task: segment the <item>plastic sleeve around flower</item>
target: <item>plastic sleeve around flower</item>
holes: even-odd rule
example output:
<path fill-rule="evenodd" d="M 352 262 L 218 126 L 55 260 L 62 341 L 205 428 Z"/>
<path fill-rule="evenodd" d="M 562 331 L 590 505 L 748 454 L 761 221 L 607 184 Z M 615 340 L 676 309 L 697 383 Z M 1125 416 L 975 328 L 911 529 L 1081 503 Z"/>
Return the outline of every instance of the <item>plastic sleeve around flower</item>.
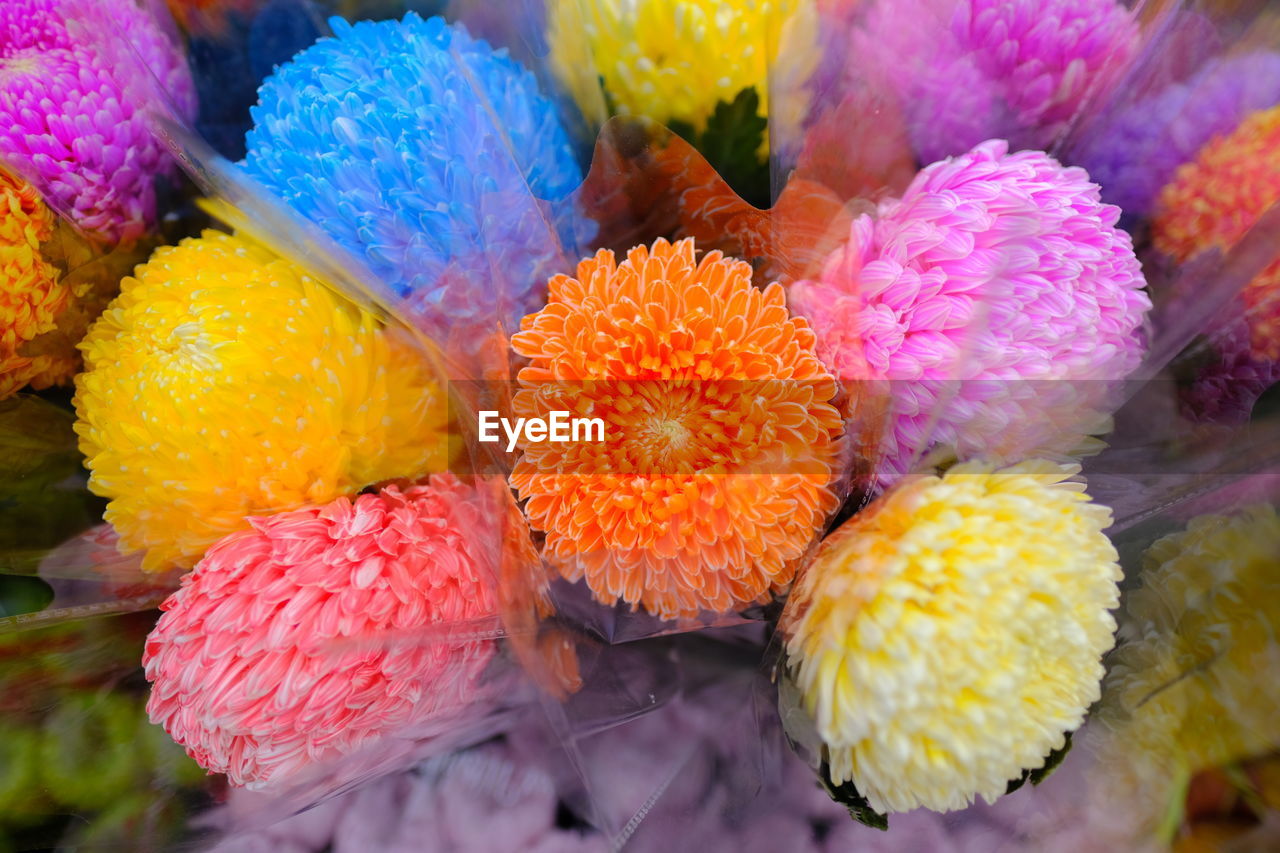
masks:
<path fill-rule="evenodd" d="M 3 86 L 13 114 L 5 119 L 4 157 L 38 187 L 48 203 L 92 239 L 107 246 L 132 245 L 157 231 L 159 207 L 167 205 L 168 180 L 176 176 L 176 167 L 148 129 L 147 113 L 164 108 L 190 119 L 196 110 L 195 95 L 183 48 L 160 5 L 123 0 L 100 3 L 83 0 L 34 0 L 14 9 L 14 14 L 27 16 L 17 30 L 33 26 L 45 34 L 40 48 L 16 38 L 6 48 L 6 63 L 15 63 Z"/>
<path fill-rule="evenodd" d="M 0 250 L 6 320 L 0 327 L 0 480 L 4 481 L 0 503 L 0 595 L 7 629 L 30 618 L 28 612 L 46 598 L 40 617 L 45 622 L 76 617 L 62 609 L 83 604 L 111 602 L 113 598 L 94 585 L 103 578 L 84 560 L 68 554 L 80 537 L 101 521 L 101 504 L 90 492 L 78 453 L 73 414 L 67 404 L 75 375 L 84 368 L 79 344 L 118 290 L 120 278 L 145 255 L 145 245 L 108 247 L 59 215 L 34 186 L 6 169 L 0 169 Z M 65 589 L 49 587 L 70 585 L 80 586 L 73 601 Z"/>
<path fill-rule="evenodd" d="M 1189 507 L 1202 505 L 1216 494 L 1226 496 L 1274 481 L 1274 472 L 1280 464 L 1277 441 L 1280 437 L 1274 414 L 1256 410 L 1249 416 L 1207 422 L 1187 407 L 1186 379 L 1167 374 L 1141 382 L 1114 416 L 1114 427 L 1101 451 L 1083 462 L 1094 495 L 1115 511 L 1115 532 L 1120 535 L 1131 529 L 1142 531 L 1173 515 L 1185 516 Z"/>
<path fill-rule="evenodd" d="M 825 3 L 824 54 L 816 80 L 822 101 L 832 105 L 862 89 L 900 115 L 917 162 L 924 164 L 965 151 L 989 138 L 1008 138 L 1014 148 L 1052 149 L 1088 111 L 1111 91 L 1140 50 L 1144 34 L 1137 13 L 1116 0 L 1090 0 L 1084 3 L 1054 0 L 1039 5 L 1034 16 L 1024 16 L 1010 5 L 988 0 L 888 0 L 859 4 L 831 0 Z"/>
<path fill-rule="evenodd" d="M 1275 465 L 1223 483 L 1120 535 L 1116 545 L 1133 557 L 1125 604 L 1118 616 L 1119 633 L 1098 711 L 1098 754 L 1103 758 L 1103 797 L 1121 788 L 1137 793 L 1133 819 L 1148 833 L 1164 836 L 1201 817 L 1188 790 L 1193 778 L 1217 775 L 1272 754 L 1280 740 L 1272 711 L 1276 701 L 1273 682 L 1258 675 L 1274 666 L 1280 652 L 1275 641 L 1279 619 L 1273 566 L 1280 557 L 1280 521 L 1276 511 L 1280 482 Z"/>
<path fill-rule="evenodd" d="M 83 619 L 58 626 L 32 627 L 17 633 L 0 632 L 0 678 L 8 701 L 0 702 L 0 721 L 7 735 L 0 784 L 0 800 L 7 815 L 21 814 L 24 824 L 52 826 L 50 837 L 63 843 L 113 845 L 145 844 L 161 848 L 178 843 L 193 812 L 210 807 L 219 787 L 147 720 L 137 661 L 152 618 L 141 613 Z M 74 816 L 70 824 L 57 824 L 55 816 Z"/>
<path fill-rule="evenodd" d="M 331 18 L 332 32 L 281 65 L 261 85 L 241 171 L 258 186 L 321 231 L 373 276 L 372 290 L 383 305 L 437 341 L 449 360 L 451 378 L 484 378 L 495 368 L 482 362 L 493 338 L 513 331 L 522 315 L 538 307 L 547 277 L 566 269 L 592 231 L 578 216 L 572 193 L 581 181 L 581 165 L 554 101 L 542 91 L 537 77 L 503 50 L 471 36 L 463 25 L 409 13 L 401 20 L 351 23 Z M 333 66 L 350 69 L 337 90 L 326 75 Z M 301 98 L 310 105 L 304 111 L 291 106 Z"/>
<path fill-rule="evenodd" d="M 847 491 L 844 423 L 835 404 L 837 384 L 817 357 L 812 329 L 788 310 L 783 286 L 754 287 L 749 263 L 711 251 L 699 255 L 695 241 L 658 241 L 618 256 L 606 249 L 580 261 L 575 275 L 552 278 L 548 307 L 526 317 L 511 341 L 512 353 L 526 361 L 514 380 L 510 408 L 513 418 L 559 426 L 562 434 L 541 442 L 531 430 L 516 436 L 510 480 L 551 572 L 550 595 L 559 617 L 613 642 L 754 618 L 783 591 Z"/>

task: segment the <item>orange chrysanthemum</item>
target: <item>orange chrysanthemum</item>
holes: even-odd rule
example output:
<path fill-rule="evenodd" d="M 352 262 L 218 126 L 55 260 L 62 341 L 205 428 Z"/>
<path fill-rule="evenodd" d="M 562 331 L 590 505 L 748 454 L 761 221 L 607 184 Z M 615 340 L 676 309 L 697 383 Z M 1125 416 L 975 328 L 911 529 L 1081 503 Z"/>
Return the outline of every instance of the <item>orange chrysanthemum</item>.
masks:
<path fill-rule="evenodd" d="M 1238 243 L 1268 209 L 1280 199 L 1280 163 L 1274 154 L 1280 144 L 1280 106 L 1250 114 L 1233 132 L 1208 143 L 1200 151 L 1195 161 L 1180 167 L 1174 180 L 1161 191 L 1152 228 L 1155 246 L 1182 262 L 1202 251 L 1217 247 L 1225 252 Z M 1280 260 L 1275 261 L 1246 285 L 1241 295 L 1248 320 L 1253 356 L 1265 360 L 1280 360 Z"/>
<path fill-rule="evenodd" d="M 842 423 L 832 404 L 837 385 L 815 354 L 815 337 L 805 320 L 788 315 L 782 286 L 752 287 L 750 265 L 712 252 L 697 263 L 693 241 L 659 242 L 631 250 L 621 265 L 607 249 L 579 264 L 576 277 L 558 276 L 549 281 L 549 306 L 524 320 L 511 345 L 532 362 L 521 370 L 513 407 L 516 417 L 543 417 L 564 410 L 604 421 L 603 441 L 525 443 L 511 478 L 533 526 L 546 532 L 545 554 L 564 577 L 585 580 L 597 600 L 610 606 L 621 600 L 669 620 L 760 602 L 792 581 L 796 564 L 837 502 L 833 492 Z"/>
<path fill-rule="evenodd" d="M 0 170 L 0 399 L 11 395 L 30 382 L 45 387 L 65 377 L 74 363 L 66 366 L 56 353 L 33 353 L 27 348 L 33 340 L 55 329 L 58 316 L 68 304 L 69 292 L 59 281 L 58 271 L 41 255 L 41 245 L 52 236 L 55 219 L 31 184 Z"/>

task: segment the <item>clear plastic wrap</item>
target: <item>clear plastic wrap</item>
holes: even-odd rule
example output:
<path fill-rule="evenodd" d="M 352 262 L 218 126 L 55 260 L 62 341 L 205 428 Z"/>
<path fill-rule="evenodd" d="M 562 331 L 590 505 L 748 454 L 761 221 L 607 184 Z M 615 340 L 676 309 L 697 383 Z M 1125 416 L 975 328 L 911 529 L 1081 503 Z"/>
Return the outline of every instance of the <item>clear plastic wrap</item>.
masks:
<path fill-rule="evenodd" d="M 124 101 L 141 104 L 156 147 L 182 164 L 222 227 L 155 250 L 86 341 L 72 414 L 55 394 L 0 401 L 0 449 L 13 477 L 3 568 L 30 577 L 5 588 L 0 631 L 20 638 L 127 622 L 152 631 L 141 653 L 150 717 L 219 778 L 202 786 L 225 800 L 186 841 L 226 849 L 396 849 L 396 845 L 662 850 L 683 846 L 822 849 L 972 846 L 1062 834 L 1092 812 L 1125 823 L 1093 794 L 1125 778 L 1105 752 L 1111 718 L 1084 720 L 1116 601 L 1149 583 L 1134 561 L 1194 510 L 1222 530 L 1269 495 L 1275 429 L 1256 400 L 1276 377 L 1259 344 L 1277 302 L 1260 282 L 1274 259 L 1274 209 L 1217 244 L 1177 250 L 1169 201 L 1118 210 L 1100 151 L 1169 87 L 1184 122 L 1227 60 L 1269 50 L 1267 21 L 1161 3 L 1043 3 L 1032 21 L 1009 4 L 944 0 L 748 4 L 566 0 L 504 4 L 277 0 L 188 7 L 180 17 L 203 101 L 196 115 L 166 58 L 114 32 L 87 6 L 71 28 L 109 59 Z M 1053 670 L 1075 697 L 1043 696 L 1044 720 L 993 702 L 989 720 L 1017 743 L 964 739 L 962 696 L 939 743 L 980 756 L 905 792 L 840 782 L 810 717 L 815 693 L 798 665 L 806 638 L 876 647 L 880 622 L 839 633 L 850 599 L 879 595 L 896 646 L 858 708 L 905 708 L 871 739 L 915 756 L 911 714 L 973 673 L 998 695 L 997 654 L 968 654 L 999 629 L 1042 651 L 1058 640 L 1077 657 Z M 954 520 L 978 524 L 982 566 L 959 565 L 955 616 L 942 589 L 881 591 L 874 571 L 843 580 L 830 564 L 852 528 L 867 537 L 853 558 L 898 555 L 926 575 Z M 1196 773 L 1261 758 L 1276 744 L 1246 708 L 1246 744 L 1176 768 L 1160 819 L 1130 838 L 1166 834 Z M 1143 657 L 1139 609 L 1121 617 L 1121 650 L 1141 680 L 1208 671 Z M 888 837 L 858 825 L 913 804 L 948 810 L 1026 782 L 1025 791 L 948 815 L 895 815 Z M 177 821 L 140 830 L 128 815 L 110 831 L 176 844 Z M 935 496 L 970 477 L 1011 503 Z M 1002 749 L 1019 759 L 1004 777 L 961 779 Z M 54 730 L 82 710 L 79 698 L 49 699 Z M 1133 690 L 1107 682 L 1102 699 L 1134 714 Z M 137 722 L 143 682 L 135 670 L 120 690 Z M 85 661 L 125 647 L 99 635 L 78 648 Z M 1241 115 L 1269 107 L 1261 70 Z M 786 742 L 823 773 L 825 793 Z M 1094 560 L 1074 578 L 1071 555 Z"/>

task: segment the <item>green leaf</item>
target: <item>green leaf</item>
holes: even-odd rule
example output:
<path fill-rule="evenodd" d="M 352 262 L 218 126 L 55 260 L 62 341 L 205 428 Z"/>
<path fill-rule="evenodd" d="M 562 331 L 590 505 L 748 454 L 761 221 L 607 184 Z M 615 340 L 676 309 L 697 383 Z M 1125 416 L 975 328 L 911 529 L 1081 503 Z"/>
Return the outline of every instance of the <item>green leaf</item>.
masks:
<path fill-rule="evenodd" d="M 80 460 L 74 428 L 74 416 L 69 412 L 37 397 L 21 395 L 0 401 L 0 488 L 11 491 L 33 482 L 43 485 L 66 478 L 80 470 Z"/>
<path fill-rule="evenodd" d="M 769 207 L 770 199 L 768 160 L 760 156 L 767 132 L 767 119 L 759 115 L 760 97 L 753 86 L 742 90 L 731 102 L 718 104 L 709 119 L 697 146 L 710 163 L 745 200 L 759 208 Z"/>
<path fill-rule="evenodd" d="M 1055 770 L 1059 767 L 1072 748 L 1072 733 L 1068 732 L 1065 737 L 1064 746 L 1049 753 L 1043 766 L 1030 772 L 1029 778 L 1033 786 L 1041 783 Z"/>
<path fill-rule="evenodd" d="M 53 600 L 53 590 L 44 582 L 38 578 L 0 575 L 0 617 L 5 617 L 37 612 L 45 608 Z"/>
<path fill-rule="evenodd" d="M 1020 777 L 1010 781 L 1006 789 L 1006 795 L 1010 794 L 1024 786 L 1029 780 L 1033 786 L 1039 785 L 1062 763 L 1072 746 L 1072 733 L 1068 732 L 1065 736 L 1065 741 L 1063 746 L 1050 752 L 1046 758 L 1045 763 L 1039 768 L 1032 770 L 1024 770 Z"/>
<path fill-rule="evenodd" d="M 819 767 L 819 779 L 823 788 L 834 801 L 846 807 L 851 817 L 863 825 L 884 831 L 888 829 L 887 815 L 876 812 L 859 792 L 850 780 L 838 784 L 831 781 L 829 764 L 824 760 Z"/>
<path fill-rule="evenodd" d="M 45 553 L 69 537 L 85 529 L 101 516 L 100 501 L 89 493 L 74 430 L 74 416 L 68 410 L 35 396 L 20 395 L 0 402 L 0 570 L 26 574 L 36 570 Z"/>
<path fill-rule="evenodd" d="M 760 153 L 766 138 L 767 120 L 759 114 L 759 97 L 754 87 L 744 88 L 731 102 L 719 102 L 708 120 L 705 129 L 700 133 L 688 122 L 672 119 L 668 124 L 669 129 L 686 140 L 698 150 L 734 190 L 749 203 L 759 208 L 767 208 L 770 202 L 769 168 L 767 160 Z"/>

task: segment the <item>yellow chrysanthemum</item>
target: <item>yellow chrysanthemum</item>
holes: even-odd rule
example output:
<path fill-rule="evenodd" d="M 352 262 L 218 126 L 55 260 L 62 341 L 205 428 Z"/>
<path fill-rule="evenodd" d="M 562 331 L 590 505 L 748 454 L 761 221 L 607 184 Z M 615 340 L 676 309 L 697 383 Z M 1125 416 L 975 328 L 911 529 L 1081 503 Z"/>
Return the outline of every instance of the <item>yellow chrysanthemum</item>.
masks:
<path fill-rule="evenodd" d="M 121 293 L 82 341 L 86 370 L 76 381 L 77 432 L 91 472 L 90 489 L 110 499 L 106 514 L 126 550 L 146 549 L 145 569 L 192 565 L 215 540 L 246 525 L 245 517 L 326 502 L 375 482 L 441 470 L 447 462 L 444 395 L 411 342 L 282 259 L 241 238 L 207 230 L 203 236 L 159 249 L 122 284 Z"/>
<path fill-rule="evenodd" d="M 662 123 L 682 120 L 701 132 L 718 103 L 731 102 L 743 89 L 756 88 L 761 116 L 769 117 L 770 89 L 780 86 L 787 91 L 777 101 L 789 114 L 781 117 L 783 125 L 798 125 L 799 115 L 791 115 L 802 99 L 802 87 L 816 64 L 816 10 L 813 0 L 552 0 L 548 8 L 552 66 L 589 121 L 600 123 L 608 116 L 606 100 L 620 114 L 643 116 Z"/>
<path fill-rule="evenodd" d="M 825 748 L 832 782 L 851 781 L 874 809 L 884 812 L 924 807 L 941 810 L 964 807 L 979 795 L 991 802 L 1026 769 L 1037 769 L 1077 726 L 1099 694 L 1103 654 L 1112 646 L 1120 571 L 1115 550 L 1102 531 L 1110 524 L 1110 509 L 1091 503 L 1082 484 L 1067 479 L 1078 469 L 1034 460 L 998 471 L 977 462 L 956 466 L 943 476 L 907 480 L 826 539 L 783 614 L 789 665 Z"/>
<path fill-rule="evenodd" d="M 1255 505 L 1227 515 L 1206 515 L 1193 519 L 1185 530 L 1157 540 L 1145 554 L 1142 585 L 1128 596 L 1121 643 L 1108 679 L 1103 718 L 1116 737 L 1108 752 L 1123 764 L 1146 767 L 1148 780 L 1164 780 L 1176 794 L 1177 783 L 1198 771 L 1239 761 L 1280 748 L 1280 684 L 1264 674 L 1280 670 L 1280 517 L 1271 505 Z"/>

